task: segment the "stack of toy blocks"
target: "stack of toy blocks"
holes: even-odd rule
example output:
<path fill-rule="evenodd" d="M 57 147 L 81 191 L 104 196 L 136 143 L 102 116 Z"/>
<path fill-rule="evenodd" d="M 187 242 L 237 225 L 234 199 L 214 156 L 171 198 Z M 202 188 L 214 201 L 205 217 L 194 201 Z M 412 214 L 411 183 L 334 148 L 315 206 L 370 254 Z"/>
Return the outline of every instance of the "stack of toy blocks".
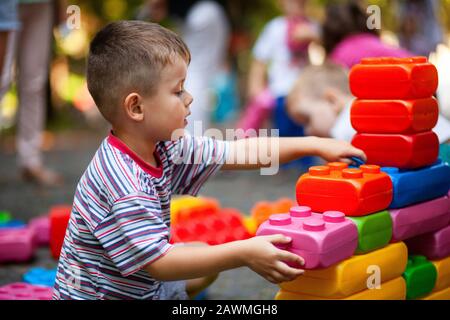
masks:
<path fill-rule="evenodd" d="M 407 240 L 425 234 L 427 239 L 445 239 L 445 230 L 450 222 L 450 201 L 447 194 L 450 186 L 450 167 L 438 159 L 439 143 L 436 134 L 431 131 L 437 123 L 439 112 L 438 103 L 433 97 L 438 85 L 438 76 L 436 68 L 423 57 L 416 57 L 407 59 L 366 59 L 352 69 L 350 76 L 350 85 L 352 92 L 357 98 L 352 105 L 351 114 L 351 122 L 357 133 L 351 143 L 365 151 L 368 157 L 368 162 L 384 166 L 383 171 L 390 175 L 393 183 L 393 200 L 389 207 L 393 225 L 392 242 L 406 241 L 411 255 L 404 276 L 407 283 L 407 299 L 414 299 L 426 295 L 434 289 L 445 289 L 443 283 L 447 285 L 448 272 L 443 276 L 435 274 L 440 271 L 427 259 L 445 259 L 450 253 L 438 249 L 422 250 L 425 246 L 425 240 Z M 437 277 L 445 279 L 435 285 Z M 436 260 L 436 265 L 444 265 L 441 260 Z"/>
<path fill-rule="evenodd" d="M 401 242 L 389 245 L 392 234 L 392 222 L 387 209 L 392 200 L 392 183 L 388 175 L 380 170 L 378 165 L 362 165 L 358 168 L 350 168 L 344 163 L 329 163 L 328 165 L 311 167 L 308 172 L 300 177 L 296 186 L 297 203 L 309 208 L 325 221 L 330 213 L 340 212 L 341 219 L 349 222 L 349 228 L 340 233 L 336 230 L 331 230 L 325 239 L 329 241 L 335 256 L 340 252 L 336 247 L 344 245 L 351 237 L 354 244 L 351 250 L 333 260 L 331 264 L 319 264 L 310 266 L 307 253 L 296 251 L 305 258 L 305 274 L 290 282 L 283 283 L 275 299 L 404 299 L 406 294 L 405 282 L 402 276 L 407 264 L 407 250 L 405 244 Z M 307 232 L 316 239 L 320 238 L 306 229 L 304 225 L 296 229 Z M 266 221 L 260 228 L 259 234 L 266 234 Z M 327 252 L 326 247 L 318 248 L 320 256 Z M 369 282 L 371 273 L 374 273 L 374 279 L 378 276 L 377 281 Z M 304 246 L 308 243 L 303 241 L 300 246 Z M 290 244 L 294 246 L 294 241 Z M 297 252 L 288 248 L 292 252 Z"/>
<path fill-rule="evenodd" d="M 439 146 L 437 136 L 430 130 L 435 126 L 438 115 L 438 104 L 432 96 L 437 87 L 437 71 L 425 58 L 417 57 L 408 59 L 366 59 L 352 69 L 350 76 L 350 87 L 356 98 L 351 109 L 352 125 L 357 131 L 352 143 L 365 151 L 370 165 L 362 165 L 358 168 L 349 168 L 344 163 L 331 163 L 326 166 L 311 167 L 308 173 L 301 176 L 296 185 L 297 200 L 300 205 L 309 207 L 314 213 L 322 213 L 322 220 L 326 220 L 327 211 L 336 210 L 344 213 L 357 229 L 357 245 L 353 256 L 345 258 L 342 254 L 333 265 L 319 264 L 311 265 L 308 250 L 317 250 L 319 255 L 326 253 L 326 246 L 313 246 L 307 241 L 293 241 L 286 249 L 306 257 L 305 274 L 290 282 L 281 284 L 276 299 L 439 299 L 448 298 L 450 277 L 449 260 L 449 233 L 450 213 L 449 206 L 450 168 L 437 159 Z M 272 217 L 261 226 L 256 234 L 282 233 L 291 235 L 293 239 L 299 236 L 295 233 L 314 232 L 306 226 L 294 221 L 282 229 L 278 220 L 285 221 L 287 217 Z M 404 240 L 409 244 L 412 255 L 408 256 L 408 249 Z M 341 245 L 349 238 L 341 236 Z M 317 242 L 321 237 L 311 235 Z"/>
<path fill-rule="evenodd" d="M 244 225 L 241 213 L 235 209 L 227 208 L 221 208 L 218 202 L 215 199 L 183 197 L 173 201 L 171 208 L 171 223 L 172 227 L 171 238 L 171 243 L 188 242 L 194 242 L 198 241 L 207 243 L 211 245 L 215 245 L 237 240 L 247 239 L 251 236 Z"/>

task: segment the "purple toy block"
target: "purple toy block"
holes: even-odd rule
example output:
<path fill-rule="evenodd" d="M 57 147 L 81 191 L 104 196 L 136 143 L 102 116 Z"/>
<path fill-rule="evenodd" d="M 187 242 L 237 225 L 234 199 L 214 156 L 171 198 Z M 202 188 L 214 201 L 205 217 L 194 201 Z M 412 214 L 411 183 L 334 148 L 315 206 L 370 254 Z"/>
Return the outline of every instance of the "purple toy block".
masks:
<path fill-rule="evenodd" d="M 28 228 L 21 228 L 19 229 L 8 229 L 0 230 L 0 263 L 9 262 L 23 262 L 27 261 L 32 258 L 35 249 L 34 244 L 34 234 L 32 230 Z"/>
<path fill-rule="evenodd" d="M 14 283 L 1 287 L 0 288 L 0 300 L 52 300 L 52 296 L 53 288 L 48 287 L 31 285 L 26 283 Z"/>
<path fill-rule="evenodd" d="M 445 196 L 433 200 L 398 209 L 389 210 L 393 223 L 393 234 L 392 241 L 399 241 L 408 239 L 419 235 L 438 230 L 449 224 L 450 220 L 450 202 L 449 197 Z"/>
<path fill-rule="evenodd" d="M 408 247 L 408 251 L 414 254 L 422 255 L 426 256 L 430 260 L 439 260 L 444 258 L 450 255 L 450 225 L 437 231 L 418 236 L 413 238 L 406 241 Z"/>
<path fill-rule="evenodd" d="M 312 213 L 310 208 L 305 206 L 292 207 L 289 214 L 277 214 L 273 215 L 258 228 L 257 236 L 263 235 L 280 234 L 288 236 L 293 239 L 290 243 L 279 248 L 284 249 L 303 257 L 305 261 L 305 265 L 300 267 L 307 269 L 312 269 L 325 268 L 333 264 L 346 259 L 353 255 L 357 247 L 358 241 L 358 232 L 356 227 L 351 220 L 347 219 L 344 213 L 337 211 L 327 211 L 322 214 Z"/>
<path fill-rule="evenodd" d="M 29 224 L 30 229 L 32 229 L 35 235 L 35 243 L 38 245 L 48 245 L 50 241 L 50 220 L 48 216 L 41 216 L 43 217 L 38 217 L 31 220 Z"/>

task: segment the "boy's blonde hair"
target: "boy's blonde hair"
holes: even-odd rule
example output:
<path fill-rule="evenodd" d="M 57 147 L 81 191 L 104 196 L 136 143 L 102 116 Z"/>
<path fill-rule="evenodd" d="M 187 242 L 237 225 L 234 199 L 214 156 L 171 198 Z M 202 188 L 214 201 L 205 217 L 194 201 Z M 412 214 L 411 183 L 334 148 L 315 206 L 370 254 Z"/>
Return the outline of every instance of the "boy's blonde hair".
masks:
<path fill-rule="evenodd" d="M 144 96 L 148 96 L 155 93 L 162 69 L 173 61 L 176 57 L 180 57 L 189 63 L 191 58 L 188 47 L 177 34 L 157 24 L 138 21 L 120 21 L 109 24 L 97 33 L 90 45 L 87 67 L 87 82 L 89 91 L 102 114 L 109 122 L 113 123 L 118 108 L 121 102 L 130 92 L 134 91 Z"/>

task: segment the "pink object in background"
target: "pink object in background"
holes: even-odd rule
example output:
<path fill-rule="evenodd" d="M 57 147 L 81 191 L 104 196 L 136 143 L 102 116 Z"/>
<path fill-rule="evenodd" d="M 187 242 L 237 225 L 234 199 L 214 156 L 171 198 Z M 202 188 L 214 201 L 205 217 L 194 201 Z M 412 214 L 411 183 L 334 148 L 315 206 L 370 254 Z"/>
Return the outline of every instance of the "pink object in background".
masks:
<path fill-rule="evenodd" d="M 245 108 L 244 114 L 238 122 L 237 127 L 246 130 L 252 129 L 259 130 L 263 123 L 270 115 L 276 103 L 275 99 L 268 89 L 266 89 L 251 99 L 249 103 Z"/>
<path fill-rule="evenodd" d="M 35 235 L 35 241 L 37 245 L 48 245 L 50 241 L 50 220 L 48 216 L 41 216 L 43 217 L 38 217 L 31 220 L 29 224 L 30 229 L 32 229 Z"/>
<path fill-rule="evenodd" d="M 33 256 L 35 247 L 34 242 L 34 233 L 31 229 L 27 228 L 5 229 L 0 231 L 0 263 L 5 262 L 24 262 L 30 260 Z"/>
<path fill-rule="evenodd" d="M 448 196 L 444 196 L 433 200 L 398 209 L 389 210 L 393 223 L 393 234 L 392 241 L 398 241 L 407 239 L 430 232 L 438 230 L 449 224 L 450 220 L 450 201 Z"/>
<path fill-rule="evenodd" d="M 411 239 L 406 241 L 408 247 L 408 251 L 413 254 L 418 254 L 426 256 L 430 260 L 439 260 L 444 258 L 450 255 L 450 225 L 432 233 L 428 233 Z"/>
<path fill-rule="evenodd" d="M 284 249 L 303 257 L 305 261 L 305 265 L 300 267 L 307 269 L 325 268 L 333 264 L 346 259 L 353 255 L 357 247 L 358 237 L 358 232 L 356 227 L 351 220 L 347 219 L 344 213 L 337 211 L 327 211 L 322 214 L 312 213 L 310 208 L 305 206 L 292 207 L 289 214 L 277 214 L 273 215 L 258 228 L 257 236 L 276 234 L 282 234 L 291 238 L 292 242 L 279 248 Z"/>
<path fill-rule="evenodd" d="M 31 285 L 26 283 L 14 283 L 1 287 L 0 288 L 0 300 L 52 300 L 52 296 L 53 288 L 48 287 Z"/>

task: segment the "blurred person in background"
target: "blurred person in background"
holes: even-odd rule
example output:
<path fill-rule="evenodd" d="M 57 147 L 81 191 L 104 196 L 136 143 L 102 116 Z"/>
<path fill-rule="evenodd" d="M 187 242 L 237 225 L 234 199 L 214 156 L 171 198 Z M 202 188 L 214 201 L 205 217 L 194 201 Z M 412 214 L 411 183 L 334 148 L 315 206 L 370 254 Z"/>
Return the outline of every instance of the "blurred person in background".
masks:
<path fill-rule="evenodd" d="M 159 22 L 168 17 L 174 19 L 176 31 L 180 34 L 192 53 L 192 59 L 189 66 L 189 70 L 185 85 L 186 89 L 195 97 L 192 106 L 190 120 L 187 129 L 192 135 L 202 135 L 204 132 L 196 132 L 195 125 L 202 125 L 198 127 L 204 130 L 210 127 L 211 114 L 214 104 L 212 90 L 212 85 L 224 66 L 227 56 L 230 34 L 230 27 L 226 11 L 221 1 L 207 0 L 148 0 L 145 8 L 139 15 L 140 20 L 148 17 L 151 21 Z"/>
<path fill-rule="evenodd" d="M 385 56 L 402 58 L 412 56 L 407 50 L 389 45 L 383 42 L 379 35 L 379 30 L 375 29 L 368 29 L 367 24 L 368 16 L 365 10 L 357 0 L 351 0 L 344 3 L 331 4 L 326 7 L 325 20 L 322 29 L 322 41 L 327 55 L 331 61 L 342 65 L 350 69 L 354 65 L 360 62 L 362 58 L 371 57 L 381 57 Z"/>
<path fill-rule="evenodd" d="M 435 51 L 438 44 L 443 42 L 443 31 L 437 15 L 439 2 L 435 0 L 403 0 L 398 2 L 399 8 L 398 12 L 399 24 L 399 36 L 400 44 L 414 54 L 428 57 L 430 53 Z"/>
<path fill-rule="evenodd" d="M 3 65 L 2 86 L 2 94 L 7 91 L 12 81 L 13 70 L 12 66 L 15 56 L 19 104 L 17 119 L 17 136 L 16 141 L 18 157 L 18 164 L 23 178 L 28 181 L 47 186 L 53 186 L 61 184 L 62 180 L 61 176 L 43 165 L 41 146 L 44 128 L 47 102 L 46 97 L 46 89 L 48 77 L 51 42 L 51 35 L 54 14 L 53 7 L 54 3 L 50 0 L 19 0 L 17 9 L 20 23 L 20 28 L 12 34 L 6 49 L 7 63 Z"/>
<path fill-rule="evenodd" d="M 247 92 L 248 104 L 245 108 L 244 113 L 236 127 L 246 130 L 251 129 L 258 130 L 271 114 L 276 105 L 275 118 L 275 127 L 280 129 L 280 136 L 300 136 L 304 133 L 290 130 L 290 124 L 284 110 L 284 99 L 289 92 L 304 67 L 309 64 L 308 53 L 308 47 L 311 42 L 319 38 L 319 25 L 306 15 L 305 9 L 307 0 L 279 0 L 283 15 L 275 18 L 268 22 L 259 36 L 253 49 L 253 59 L 250 67 Z"/>

